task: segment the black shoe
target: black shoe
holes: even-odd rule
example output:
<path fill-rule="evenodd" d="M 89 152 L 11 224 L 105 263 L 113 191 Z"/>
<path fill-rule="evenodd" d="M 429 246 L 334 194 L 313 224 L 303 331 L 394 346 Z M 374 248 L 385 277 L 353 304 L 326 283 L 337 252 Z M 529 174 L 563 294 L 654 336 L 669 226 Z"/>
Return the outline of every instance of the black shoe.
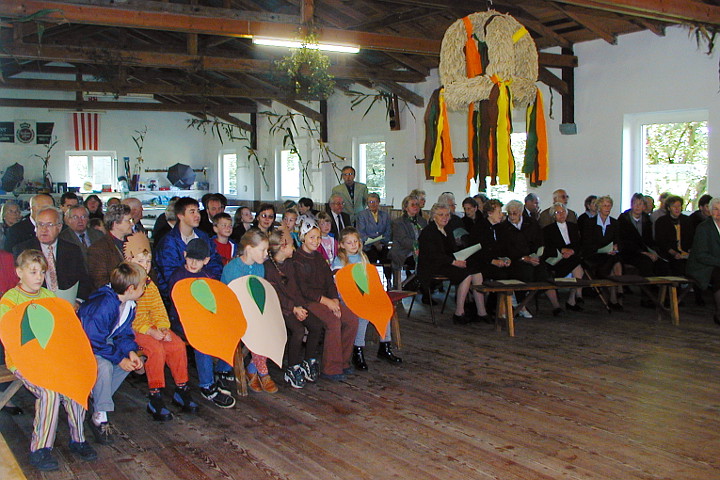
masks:
<path fill-rule="evenodd" d="M 584 303 L 584 298 L 582 297 L 576 297 L 576 304 L 584 304 L 585 302 Z"/>
<path fill-rule="evenodd" d="M 580 312 L 584 310 L 582 307 L 576 304 L 574 305 L 572 305 L 567 302 L 566 302 L 565 306 L 567 311 L 568 310 L 571 311 Z"/>
<path fill-rule="evenodd" d="M 170 421 L 173 417 L 172 413 L 167 409 L 160 393 L 149 394 L 149 401 L 146 408 L 147 412 L 150 413 L 155 421 Z"/>
<path fill-rule="evenodd" d="M 196 414 L 199 410 L 199 406 L 193 399 L 187 386 L 182 387 L 176 387 L 173 397 L 172 401 L 174 405 L 181 407 L 182 411 L 186 413 Z"/>
<path fill-rule="evenodd" d="M 97 426 L 91 418 L 89 423 L 91 432 L 92 432 L 96 442 L 102 445 L 109 445 L 113 443 L 113 437 L 111 432 L 112 428 L 109 422 L 104 422 Z"/>
<path fill-rule="evenodd" d="M 392 351 L 391 342 L 379 342 L 379 347 L 377 355 L 378 359 L 384 360 L 391 364 L 398 364 L 402 363 L 402 359 L 394 355 Z"/>
<path fill-rule="evenodd" d="M 30 463 L 36 468 L 41 471 L 50 471 L 57 470 L 59 466 L 58 462 L 52 452 L 52 448 L 46 447 L 30 452 Z"/>
<path fill-rule="evenodd" d="M 360 371 L 364 371 L 369 370 L 365 360 L 364 355 L 364 347 L 360 346 L 354 346 L 352 358 L 352 363 L 356 369 Z"/>
<path fill-rule="evenodd" d="M 563 312 L 562 308 L 558 307 L 554 309 L 553 309 L 552 313 L 554 317 L 558 317 L 562 315 L 563 313 Z"/>
<path fill-rule="evenodd" d="M 17 406 L 9 406 L 5 405 L 7 406 L 2 407 L 2 411 L 9 414 L 14 416 L 18 415 L 22 415 L 24 413 L 23 409 Z"/>
<path fill-rule="evenodd" d="M 216 382 L 219 388 L 224 391 L 231 392 L 236 389 L 236 379 L 232 371 L 225 372 L 217 372 L 215 375 Z"/>
<path fill-rule="evenodd" d="M 624 311 L 623 305 L 619 303 L 614 303 L 610 302 L 609 305 L 610 309 L 616 311 L 620 312 Z"/>
<path fill-rule="evenodd" d="M 213 402 L 217 406 L 221 408 L 231 408 L 236 404 L 234 397 L 225 390 L 219 388 L 217 384 L 214 383 L 207 388 L 200 388 L 201 395 L 208 400 Z"/>
<path fill-rule="evenodd" d="M 488 314 L 489 315 L 477 315 L 477 322 L 480 322 L 488 324 L 495 324 L 495 322 L 494 317 Z"/>
<path fill-rule="evenodd" d="M 75 442 L 71 441 L 69 444 L 69 450 L 80 458 L 85 461 L 92 461 L 97 459 L 97 453 L 90 445 L 87 441 L 81 442 Z"/>
<path fill-rule="evenodd" d="M 470 319 L 465 315 L 455 315 L 454 313 L 453 318 L 453 324 L 458 324 L 462 325 L 470 323 Z"/>

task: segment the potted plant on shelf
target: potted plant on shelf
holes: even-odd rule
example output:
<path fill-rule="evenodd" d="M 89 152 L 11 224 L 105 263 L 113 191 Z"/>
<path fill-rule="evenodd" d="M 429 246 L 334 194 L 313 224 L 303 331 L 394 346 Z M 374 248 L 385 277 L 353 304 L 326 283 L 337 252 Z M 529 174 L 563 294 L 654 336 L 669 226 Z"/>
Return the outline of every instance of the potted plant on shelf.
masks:
<path fill-rule="evenodd" d="M 133 191 L 137 191 L 140 181 L 140 177 L 142 166 L 144 160 L 142 156 L 142 149 L 143 151 L 145 137 L 149 128 L 145 126 L 140 130 L 135 130 L 136 136 L 131 137 L 135 143 L 138 150 L 138 155 L 136 158 L 136 163 L 135 170 L 132 175 L 130 182 L 129 188 Z"/>
<path fill-rule="evenodd" d="M 52 178 L 48 170 L 49 163 L 51 156 L 51 152 L 54 147 L 59 141 L 55 138 L 51 141 L 44 145 L 46 149 L 44 155 L 34 154 L 33 156 L 41 159 L 43 163 L 42 170 L 42 180 L 43 190 L 49 193 L 52 189 Z"/>

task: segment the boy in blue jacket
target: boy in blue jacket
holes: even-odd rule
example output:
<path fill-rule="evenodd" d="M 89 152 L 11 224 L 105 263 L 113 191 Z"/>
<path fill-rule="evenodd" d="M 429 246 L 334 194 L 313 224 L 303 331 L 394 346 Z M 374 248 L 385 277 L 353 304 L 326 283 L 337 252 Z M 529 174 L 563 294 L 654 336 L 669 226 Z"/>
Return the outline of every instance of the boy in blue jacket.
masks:
<path fill-rule="evenodd" d="M 90 426 L 97 442 L 103 444 L 112 444 L 111 429 L 106 413 L 114 410 L 113 395 L 128 374 L 143 367 L 143 363 L 136 353 L 138 347 L 131 327 L 135 314 L 135 301 L 142 296 L 145 290 L 147 274 L 139 265 L 123 262 L 112 271 L 109 284 L 102 287 L 92 294 L 77 312 L 89 340 L 97 362 L 97 379 L 92 391 L 92 402 L 93 411 Z"/>

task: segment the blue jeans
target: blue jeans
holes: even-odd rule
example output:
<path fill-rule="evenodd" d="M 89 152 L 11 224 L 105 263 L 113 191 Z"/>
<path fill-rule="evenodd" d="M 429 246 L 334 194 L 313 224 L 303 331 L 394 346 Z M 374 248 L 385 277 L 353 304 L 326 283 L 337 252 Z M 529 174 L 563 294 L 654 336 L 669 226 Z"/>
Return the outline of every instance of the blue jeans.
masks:
<path fill-rule="evenodd" d="M 198 374 L 198 383 L 200 388 L 209 388 L 215 381 L 214 376 L 214 372 L 231 372 L 234 368 L 223 360 L 218 359 L 217 363 L 213 366 L 215 357 L 203 353 L 195 349 L 195 357 Z"/>
<path fill-rule="evenodd" d="M 354 346 L 361 347 L 365 347 L 365 341 L 366 331 L 368 326 L 370 322 L 366 319 L 358 318 L 358 329 L 354 343 Z M 385 337 L 380 341 L 385 342 L 389 342 L 392 340 L 391 333 L 391 322 L 389 322 L 386 329 Z"/>
<path fill-rule="evenodd" d="M 112 397 L 126 377 L 130 372 L 125 371 L 105 358 L 95 354 L 98 369 L 96 382 L 92 390 L 94 411 L 101 411 L 110 412 L 114 411 L 114 403 Z"/>

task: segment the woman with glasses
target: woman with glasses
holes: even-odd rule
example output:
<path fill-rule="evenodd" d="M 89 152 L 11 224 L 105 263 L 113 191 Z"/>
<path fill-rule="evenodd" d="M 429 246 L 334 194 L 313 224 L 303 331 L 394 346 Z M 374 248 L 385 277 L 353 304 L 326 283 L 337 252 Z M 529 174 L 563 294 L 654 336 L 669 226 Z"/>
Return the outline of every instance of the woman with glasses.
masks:
<path fill-rule="evenodd" d="M 0 213 L 0 247 L 1 249 L 5 242 L 5 236 L 9 228 L 21 221 L 21 208 L 14 202 L 10 201 L 3 204 Z"/>
<path fill-rule="evenodd" d="M 276 230 L 269 235 L 269 255 L 264 264 L 265 270 L 265 277 L 273 286 L 278 294 L 285 323 L 289 334 L 287 344 L 287 367 L 284 378 L 287 383 L 294 388 L 302 388 L 306 381 L 314 382 L 319 374 L 319 364 L 316 358 L 318 348 L 322 334 L 323 324 L 317 317 L 308 315 L 308 310 L 304 307 L 305 303 L 299 290 L 295 262 L 293 255 L 295 250 L 293 241 L 285 231 Z M 302 351 L 306 328 L 307 337 L 304 355 Z"/>
<path fill-rule="evenodd" d="M 267 203 L 262 203 L 259 207 L 253 223 L 253 226 L 259 229 L 268 236 L 275 228 L 274 224 L 276 217 L 276 211 L 274 205 Z"/>

